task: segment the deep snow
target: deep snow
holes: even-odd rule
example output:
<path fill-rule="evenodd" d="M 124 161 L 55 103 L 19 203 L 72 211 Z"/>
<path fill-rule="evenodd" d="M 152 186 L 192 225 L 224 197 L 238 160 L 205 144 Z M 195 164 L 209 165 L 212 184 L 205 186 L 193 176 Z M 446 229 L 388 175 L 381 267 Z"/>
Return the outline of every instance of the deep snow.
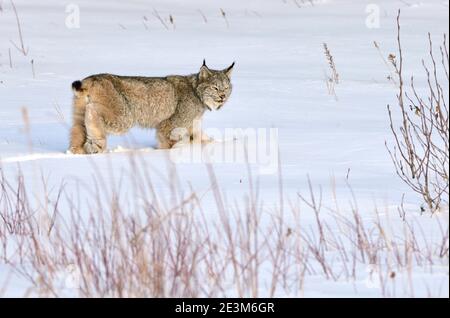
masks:
<path fill-rule="evenodd" d="M 31 185 L 37 177 L 36 171 L 48 177 L 49 185 L 58 185 L 62 180 L 74 177 L 89 184 L 94 167 L 92 161 L 106 173 L 108 162 L 118 169 L 125 166 L 129 154 L 121 148 L 138 149 L 144 160 L 157 170 L 166 171 L 167 151 L 156 150 L 156 142 L 153 131 L 134 129 L 127 136 L 109 138 L 110 153 L 92 156 L 66 155 L 71 114 L 71 82 L 92 74 L 106 72 L 127 75 L 157 76 L 197 72 L 204 57 L 211 68 L 223 68 L 236 60 L 236 65 L 232 80 L 234 88 L 230 101 L 220 111 L 206 113 L 204 124 L 205 128 L 253 128 L 278 129 L 278 142 L 285 195 L 290 198 L 307 191 L 306 177 L 310 176 L 314 184 L 324 186 L 324 202 L 332 202 L 329 195 L 331 179 L 336 178 L 338 195 L 345 201 L 348 195 L 347 180 L 364 210 L 371 211 L 375 204 L 394 208 L 399 205 L 403 194 L 410 213 L 419 213 L 421 200 L 397 178 L 383 142 L 391 140 L 386 105 L 395 103 L 396 88 L 386 78 L 388 72 L 373 44 L 376 40 L 385 55 L 396 52 L 396 28 L 395 19 L 398 8 L 402 10 L 402 36 L 408 74 L 422 75 L 420 61 L 427 53 L 427 32 L 431 32 L 440 43 L 442 33 L 448 32 L 448 1 L 385 1 L 329 0 L 309 2 L 282 0 L 161 1 L 73 1 L 80 9 L 80 28 L 66 27 L 66 2 L 48 0 L 36 2 L 17 0 L 15 4 L 19 13 L 25 46 L 30 50 L 25 57 L 11 43 L 19 43 L 17 24 L 9 1 L 0 1 L 0 168 L 12 179 L 20 166 Z M 222 163 L 215 165 L 217 178 L 229 197 L 239 197 L 245 186 L 240 183 L 247 176 L 245 164 Z M 307 296 L 358 296 L 373 295 L 373 289 L 363 289 L 357 295 L 353 286 L 312 280 L 306 280 Z M 209 184 L 204 164 L 199 163 L 179 163 L 177 168 L 185 185 L 189 181 L 197 191 L 207 191 Z M 331 49 L 341 80 L 336 87 L 337 100 L 327 92 L 324 73 L 328 71 L 322 45 L 325 41 Z M 277 174 L 264 172 L 259 174 L 262 193 L 266 202 L 276 201 L 278 194 Z M 434 275 L 417 276 L 417 281 L 443 289 L 437 296 L 448 296 L 448 272 L 448 265 Z M 368 4 L 375 4 L 380 10 L 380 24 L 378 28 L 366 27 Z M 163 18 L 173 15 L 175 27 L 167 21 L 168 30 L 153 14 L 155 8 Z M 24 106 L 28 111 L 31 130 L 27 134 L 21 111 Z M 18 280 L 9 293 L 16 295 L 22 294 L 25 283 Z M 0 285 L 8 271 L 5 265 L 0 265 Z M 211 147 L 222 147 L 230 142 L 226 140 Z M 442 214 L 441 219 L 448 225 L 448 214 Z M 12 54 L 12 69 L 9 64 L 8 50 Z M 162 192 L 166 186 L 161 182 L 157 184 Z M 221 14 L 220 7 L 226 12 L 226 22 Z M 30 60 L 34 63 L 34 77 Z"/>

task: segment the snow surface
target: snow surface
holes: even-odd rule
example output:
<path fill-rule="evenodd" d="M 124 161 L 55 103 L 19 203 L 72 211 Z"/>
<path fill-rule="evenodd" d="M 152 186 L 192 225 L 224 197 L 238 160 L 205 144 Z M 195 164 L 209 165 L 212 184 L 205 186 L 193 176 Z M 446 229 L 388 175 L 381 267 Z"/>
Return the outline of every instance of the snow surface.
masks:
<path fill-rule="evenodd" d="M 388 72 L 373 44 L 377 40 L 384 55 L 396 52 L 396 16 L 398 8 L 402 8 L 402 37 L 406 55 L 406 70 L 408 74 L 421 74 L 420 60 L 427 54 L 427 32 L 431 32 L 439 43 L 442 33 L 448 32 L 448 1 L 388 1 L 328 0 L 309 2 L 282 0 L 215 0 L 96 1 L 78 0 L 71 1 L 80 7 L 80 28 L 67 28 L 66 1 L 48 0 L 37 1 L 15 0 L 19 13 L 25 46 L 29 48 L 28 56 L 23 56 L 12 43 L 19 43 L 16 21 L 9 1 L 0 1 L 0 159 L 2 172 L 12 180 L 20 167 L 28 183 L 33 184 L 39 173 L 46 176 L 50 186 L 59 185 L 63 179 L 77 178 L 88 185 L 97 166 L 105 173 L 111 164 L 117 170 L 127 165 L 130 149 L 137 149 L 148 164 L 165 174 L 169 151 L 156 150 L 155 132 L 135 128 L 126 136 L 109 138 L 109 153 L 92 156 L 81 156 L 66 154 L 71 116 L 71 82 L 96 73 L 106 72 L 127 75 L 157 76 L 197 72 L 204 57 L 211 68 L 224 68 L 236 60 L 232 81 L 234 88 L 230 101 L 219 111 L 206 113 L 204 123 L 205 128 L 277 128 L 284 193 L 291 199 L 299 193 L 307 193 L 307 176 L 317 185 L 323 186 L 325 203 L 331 202 L 330 189 L 331 178 L 335 178 L 337 195 L 345 201 L 348 196 L 347 180 L 351 185 L 362 210 L 372 211 L 375 204 L 396 209 L 405 193 L 405 205 L 414 213 L 418 213 L 421 201 L 395 174 L 383 142 L 391 140 L 385 105 L 395 103 L 396 88 L 386 78 Z M 377 296 L 376 289 L 357 288 L 351 283 L 326 282 L 320 277 L 305 281 L 305 296 Z M 214 165 L 218 180 L 228 197 L 240 197 L 245 187 L 240 181 L 247 177 L 247 166 L 241 163 L 222 163 Z M 177 169 L 183 184 L 190 184 L 200 192 L 206 191 L 210 184 L 204 163 L 177 163 Z M 448 296 L 448 265 L 433 275 L 417 274 L 417 281 L 437 291 L 434 296 Z M 336 86 L 337 100 L 328 94 L 324 75 L 328 68 L 323 52 L 324 41 L 332 51 L 341 82 Z M 278 175 L 261 171 L 256 165 L 255 172 L 259 173 L 261 192 L 267 205 L 278 200 Z M 376 4 L 380 10 L 380 28 L 366 27 L 367 9 L 368 4 Z M 9 285 L 6 295 L 23 295 L 27 283 L 18 278 Z M 175 28 L 167 21 L 168 29 L 152 15 L 154 8 L 163 16 L 173 15 Z M 0 263 L 0 284 L 9 274 L 8 266 Z M 30 130 L 25 129 L 22 113 L 23 106 L 28 110 Z M 426 295 L 426 287 L 416 286 L 418 295 Z M 168 186 L 161 181 L 157 186 L 162 193 Z M 226 140 L 209 147 L 222 147 L 230 142 Z M 11 50 L 13 68 L 9 64 L 8 50 Z M 441 221 L 448 225 L 448 214 L 444 214 Z M 221 14 L 220 7 L 226 12 L 226 22 Z M 34 63 L 34 77 L 30 60 Z"/>

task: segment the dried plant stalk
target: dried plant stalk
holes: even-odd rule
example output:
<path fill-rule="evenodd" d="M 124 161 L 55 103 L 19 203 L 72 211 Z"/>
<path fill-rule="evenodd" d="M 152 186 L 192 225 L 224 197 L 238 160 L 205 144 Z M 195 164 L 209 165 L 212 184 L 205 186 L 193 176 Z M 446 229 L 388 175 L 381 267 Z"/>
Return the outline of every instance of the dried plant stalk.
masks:
<path fill-rule="evenodd" d="M 437 210 L 444 205 L 448 205 L 449 185 L 449 125 L 448 90 L 449 76 L 448 71 L 449 61 L 447 37 L 444 35 L 443 43 L 440 47 L 440 61 L 438 62 L 435 56 L 431 35 L 428 33 L 428 43 L 429 47 L 428 66 L 426 60 L 421 60 L 425 75 L 427 88 L 425 93 L 416 88 L 415 79 L 411 75 L 409 87 L 406 86 L 403 71 L 403 54 L 400 35 L 400 9 L 397 16 L 397 34 L 398 56 L 390 54 L 388 59 L 394 68 L 398 84 L 397 105 L 396 110 L 401 114 L 400 118 L 401 122 L 399 128 L 393 114 L 394 110 L 390 105 L 387 106 L 391 131 L 394 138 L 393 146 L 386 145 L 398 176 L 414 191 L 421 195 L 427 207 L 433 212 Z"/>
<path fill-rule="evenodd" d="M 324 52 L 330 71 L 331 74 L 325 73 L 327 89 L 329 94 L 334 96 L 337 101 L 337 96 L 335 90 L 335 86 L 340 83 L 339 82 L 339 75 L 337 71 L 333 56 L 332 55 L 326 43 L 323 43 L 324 51 Z"/>

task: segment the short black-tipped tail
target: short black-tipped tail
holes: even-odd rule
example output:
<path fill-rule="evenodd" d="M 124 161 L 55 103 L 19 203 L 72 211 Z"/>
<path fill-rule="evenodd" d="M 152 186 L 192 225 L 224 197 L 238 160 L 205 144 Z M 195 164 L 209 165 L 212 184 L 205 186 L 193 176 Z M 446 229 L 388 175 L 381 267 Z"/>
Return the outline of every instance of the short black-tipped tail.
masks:
<path fill-rule="evenodd" d="M 78 80 L 72 83 L 72 88 L 74 91 L 81 92 L 82 90 L 82 82 Z"/>

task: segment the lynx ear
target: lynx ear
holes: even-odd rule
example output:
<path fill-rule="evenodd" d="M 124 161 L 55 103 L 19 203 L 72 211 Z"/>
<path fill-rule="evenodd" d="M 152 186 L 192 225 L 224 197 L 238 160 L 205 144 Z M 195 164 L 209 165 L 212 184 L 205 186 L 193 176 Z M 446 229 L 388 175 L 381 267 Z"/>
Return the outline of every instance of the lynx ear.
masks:
<path fill-rule="evenodd" d="M 200 67 L 199 78 L 200 80 L 204 80 L 208 78 L 211 74 L 211 73 L 209 69 L 206 65 L 205 59 L 204 61 L 203 59 L 203 64 L 201 68 Z"/>
<path fill-rule="evenodd" d="M 233 68 L 235 64 L 235 62 L 233 62 L 228 68 L 224 70 L 225 74 L 230 78 Z"/>

